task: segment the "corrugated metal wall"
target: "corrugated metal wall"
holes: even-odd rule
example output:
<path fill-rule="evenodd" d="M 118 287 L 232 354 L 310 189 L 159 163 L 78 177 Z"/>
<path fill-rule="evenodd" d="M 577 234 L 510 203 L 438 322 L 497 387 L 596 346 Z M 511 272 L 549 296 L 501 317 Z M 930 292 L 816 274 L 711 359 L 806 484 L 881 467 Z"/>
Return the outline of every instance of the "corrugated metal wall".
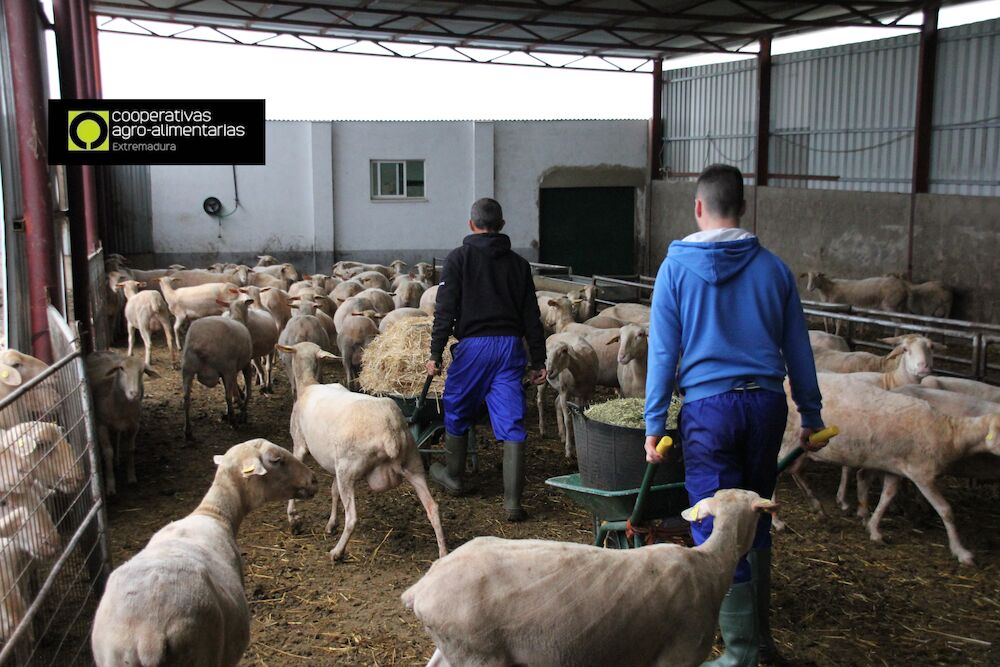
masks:
<path fill-rule="evenodd" d="M 664 73 L 665 86 L 663 95 L 665 144 L 663 164 L 673 173 L 698 172 L 708 164 L 722 162 L 735 165 L 745 172 L 752 172 L 754 167 L 754 144 L 756 117 L 756 59 L 740 61 L 669 71 Z"/>
<path fill-rule="evenodd" d="M 931 193 L 983 195 L 1000 195 L 1000 19 L 948 29 L 940 32 L 932 141 Z"/>
<path fill-rule="evenodd" d="M 153 253 L 151 194 L 149 165 L 118 165 L 97 167 L 98 193 L 104 197 L 101 203 L 102 219 L 101 236 L 106 252 L 114 252 L 129 256 Z"/>
<path fill-rule="evenodd" d="M 771 136 L 769 142 L 769 173 L 809 177 L 804 179 L 770 178 L 774 186 L 871 191 L 910 192 L 919 36 L 912 34 L 895 38 L 776 56 L 772 59 Z M 940 31 L 932 151 L 931 192 L 1000 195 L 1000 19 Z M 751 60 L 664 72 L 664 162 L 672 172 L 697 172 L 712 162 L 725 161 L 752 172 L 756 101 L 756 60 Z"/>

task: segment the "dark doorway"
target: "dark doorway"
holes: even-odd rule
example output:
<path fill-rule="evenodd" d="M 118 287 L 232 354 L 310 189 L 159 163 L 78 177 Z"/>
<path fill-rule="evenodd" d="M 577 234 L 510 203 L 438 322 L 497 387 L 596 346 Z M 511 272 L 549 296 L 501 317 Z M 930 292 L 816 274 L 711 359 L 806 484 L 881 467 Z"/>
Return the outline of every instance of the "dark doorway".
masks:
<path fill-rule="evenodd" d="M 576 274 L 628 275 L 634 273 L 633 246 L 634 242 L 635 194 L 633 187 L 581 187 L 577 188 L 546 188 L 540 190 L 540 261 L 544 263 L 570 265 Z"/>

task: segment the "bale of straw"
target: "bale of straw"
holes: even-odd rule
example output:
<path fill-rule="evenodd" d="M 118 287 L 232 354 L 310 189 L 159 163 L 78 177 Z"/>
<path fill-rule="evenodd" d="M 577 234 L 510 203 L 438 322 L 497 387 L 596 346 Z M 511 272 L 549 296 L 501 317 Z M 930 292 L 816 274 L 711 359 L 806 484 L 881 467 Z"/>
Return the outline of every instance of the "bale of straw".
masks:
<path fill-rule="evenodd" d="M 362 365 L 359 381 L 361 388 L 368 393 L 378 395 L 390 395 L 410 397 L 419 395 L 426 377 L 425 365 L 430 353 L 432 317 L 412 317 L 399 320 L 374 339 L 363 352 Z M 450 345 L 456 341 L 453 337 L 449 342 L 442 361 L 442 373 L 434 379 L 428 394 L 439 396 L 443 390 L 447 369 L 451 362 Z"/>
<path fill-rule="evenodd" d="M 584 413 L 587 418 L 604 423 L 628 428 L 645 429 L 646 425 L 644 417 L 644 398 L 624 398 L 611 400 L 591 406 Z M 683 399 L 674 393 L 668 412 L 667 429 L 672 430 L 677 428 L 677 421 Z"/>

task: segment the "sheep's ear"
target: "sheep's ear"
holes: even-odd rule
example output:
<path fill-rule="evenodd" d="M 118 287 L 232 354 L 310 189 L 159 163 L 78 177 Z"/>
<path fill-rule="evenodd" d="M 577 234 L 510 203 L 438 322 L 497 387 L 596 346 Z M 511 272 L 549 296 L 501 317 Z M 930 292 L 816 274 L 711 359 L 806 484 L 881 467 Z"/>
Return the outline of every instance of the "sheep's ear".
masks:
<path fill-rule="evenodd" d="M 225 460 L 224 456 L 220 455 L 214 455 L 213 458 L 213 463 L 218 466 L 222 464 Z"/>
<path fill-rule="evenodd" d="M 752 504 L 752 508 L 756 511 L 773 515 L 777 513 L 780 508 L 780 503 L 773 501 L 773 500 L 761 498 L 762 499 L 755 500 Z"/>
<path fill-rule="evenodd" d="M 231 303 L 222 300 L 220 299 L 216 299 L 216 301 L 217 305 L 225 307 L 229 308 L 230 304 Z"/>
<path fill-rule="evenodd" d="M 241 468 L 241 472 L 244 478 L 248 478 L 254 475 L 264 475 L 268 472 L 258 457 L 254 457 L 246 460 Z"/>
<path fill-rule="evenodd" d="M 902 337 L 900 336 L 892 336 L 894 337 L 889 337 L 878 339 L 882 342 L 894 345 L 900 344 Z"/>
<path fill-rule="evenodd" d="M 611 345 L 616 343 L 620 343 L 620 336 L 616 336 L 607 341 L 606 345 Z"/>
<path fill-rule="evenodd" d="M 26 457 L 32 455 L 36 450 L 38 446 L 38 440 L 34 437 L 30 435 L 23 435 L 16 439 L 13 445 L 14 449 L 13 450 L 19 457 Z"/>
<path fill-rule="evenodd" d="M 275 288 L 269 287 L 263 287 L 265 288 L 261 288 L 260 290 L 262 293 L 271 290 Z"/>
<path fill-rule="evenodd" d="M 238 291 L 245 294 L 249 292 L 248 291 L 246 287 L 242 287 L 238 289 Z M 263 291 L 265 290 L 260 290 Z"/>
<path fill-rule="evenodd" d="M 116 290 L 120 290 L 124 288 L 124 282 L 119 282 L 114 285 L 114 289 Z"/>
<path fill-rule="evenodd" d="M 690 522 L 697 522 L 709 516 L 714 516 L 714 501 L 710 498 L 706 498 L 701 500 L 693 506 L 685 510 L 681 514 L 682 518 Z"/>
<path fill-rule="evenodd" d="M 323 359 L 332 361 L 336 360 L 340 360 L 343 358 L 341 357 L 325 351 L 321 351 L 316 355 L 318 359 Z"/>
<path fill-rule="evenodd" d="M 148 376 L 156 379 L 160 379 L 161 375 L 149 365 L 145 365 L 143 371 Z"/>
<path fill-rule="evenodd" d="M 144 282 L 138 282 L 137 285 L 138 287 L 142 288 L 147 286 L 147 283 L 143 281 Z"/>
<path fill-rule="evenodd" d="M 549 299 L 546 304 L 552 307 L 558 307 L 559 303 L 558 301 L 553 299 Z"/>
<path fill-rule="evenodd" d="M 904 346 L 900 345 L 892 350 L 886 357 L 888 359 L 892 359 L 897 357 L 903 354 L 905 350 Z"/>
<path fill-rule="evenodd" d="M 111 368 L 110 368 L 106 374 L 105 377 L 111 377 L 117 373 L 118 371 L 122 370 L 122 366 L 115 366 Z"/>
<path fill-rule="evenodd" d="M 230 287 L 232 288 L 228 288 L 228 292 L 232 294 L 237 294 L 239 293 L 239 289 L 234 287 Z"/>
<path fill-rule="evenodd" d="M 294 355 L 295 351 L 294 347 L 288 346 L 280 343 L 275 345 L 275 349 L 281 352 L 290 353 Z"/>
<path fill-rule="evenodd" d="M 14 387 L 20 386 L 22 382 L 22 378 L 19 371 L 8 365 L 0 363 L 0 383 Z"/>

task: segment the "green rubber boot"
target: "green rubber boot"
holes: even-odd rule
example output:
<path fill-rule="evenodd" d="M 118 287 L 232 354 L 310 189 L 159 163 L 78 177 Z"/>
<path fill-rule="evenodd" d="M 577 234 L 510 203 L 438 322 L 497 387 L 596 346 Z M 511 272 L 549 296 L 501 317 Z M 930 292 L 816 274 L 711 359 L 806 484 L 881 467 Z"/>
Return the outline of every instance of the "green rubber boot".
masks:
<path fill-rule="evenodd" d="M 527 519 L 528 515 L 521 505 L 521 500 L 525 480 L 524 467 L 525 442 L 503 441 L 503 474 L 504 496 L 503 504 L 508 522 L 519 522 Z"/>
<path fill-rule="evenodd" d="M 725 645 L 725 652 L 717 659 L 703 663 L 703 667 L 755 667 L 758 663 L 758 652 L 759 636 L 756 603 L 756 593 L 754 581 L 733 584 L 724 599 L 720 610 L 719 621 L 721 632 Z"/>
<path fill-rule="evenodd" d="M 439 485 L 449 494 L 455 496 L 465 495 L 474 489 L 463 482 L 462 475 L 465 470 L 468 442 L 468 436 L 464 434 L 460 436 L 446 434 L 444 446 L 446 460 L 445 465 L 435 461 L 430 468 L 430 478 Z"/>
<path fill-rule="evenodd" d="M 770 626 L 770 608 L 771 552 L 770 548 L 751 550 L 747 557 L 751 568 L 753 581 L 756 581 L 756 604 L 759 633 L 759 661 L 763 664 L 785 667 L 790 664 L 778 651 L 773 639 Z"/>

